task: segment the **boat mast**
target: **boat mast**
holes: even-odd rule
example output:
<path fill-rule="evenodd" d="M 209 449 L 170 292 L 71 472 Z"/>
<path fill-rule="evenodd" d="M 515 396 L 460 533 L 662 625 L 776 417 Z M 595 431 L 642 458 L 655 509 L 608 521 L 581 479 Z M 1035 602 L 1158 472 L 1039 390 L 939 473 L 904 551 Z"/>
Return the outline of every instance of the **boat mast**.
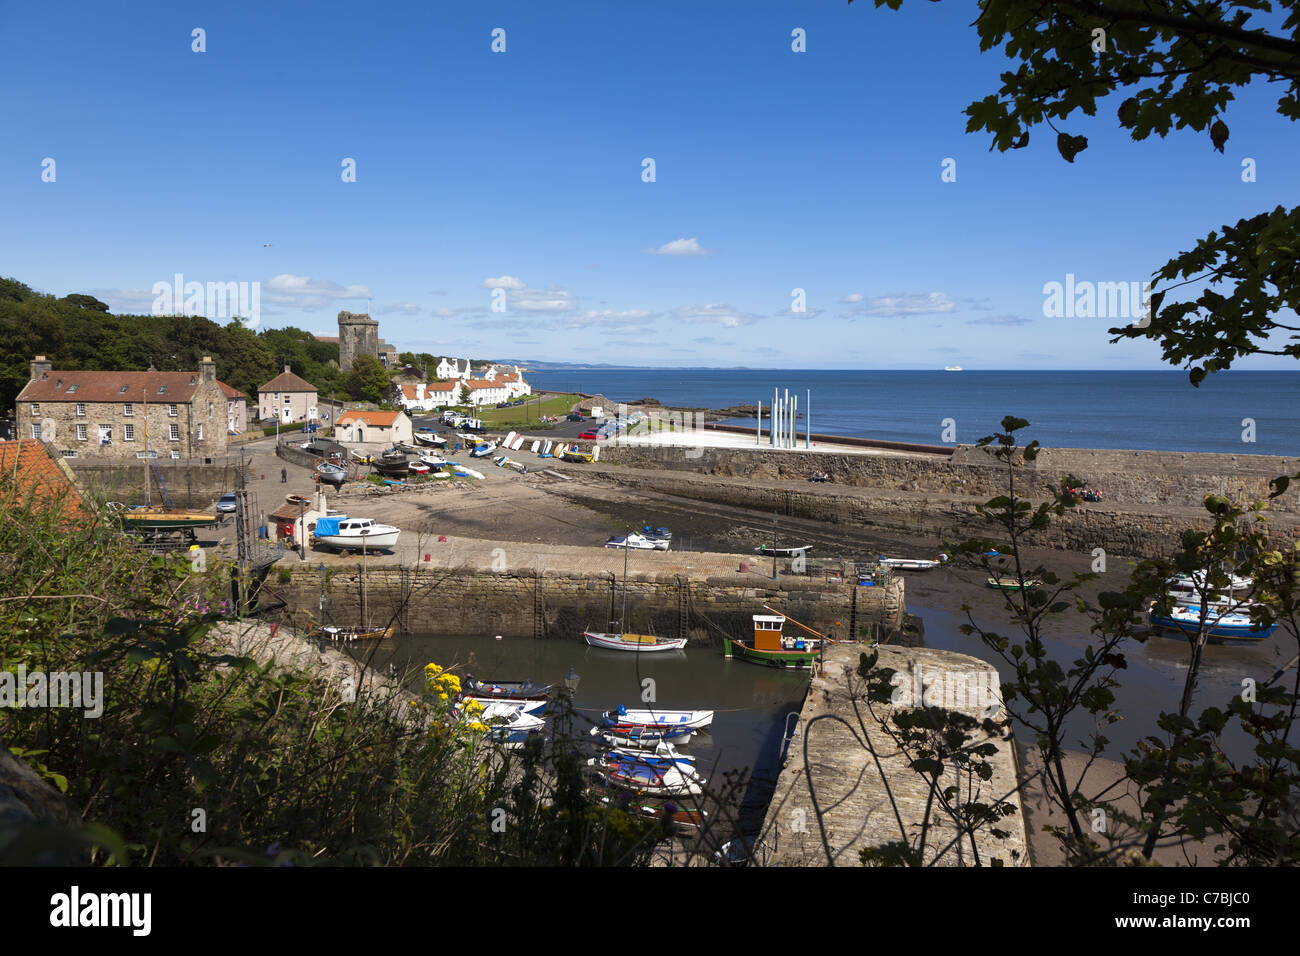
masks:
<path fill-rule="evenodd" d="M 620 634 L 626 633 L 626 599 L 627 595 L 626 586 L 626 581 L 628 565 L 628 554 L 630 547 L 628 540 L 629 532 L 625 530 L 624 542 L 625 562 L 623 574 L 622 591 L 622 605 L 620 623 Z"/>

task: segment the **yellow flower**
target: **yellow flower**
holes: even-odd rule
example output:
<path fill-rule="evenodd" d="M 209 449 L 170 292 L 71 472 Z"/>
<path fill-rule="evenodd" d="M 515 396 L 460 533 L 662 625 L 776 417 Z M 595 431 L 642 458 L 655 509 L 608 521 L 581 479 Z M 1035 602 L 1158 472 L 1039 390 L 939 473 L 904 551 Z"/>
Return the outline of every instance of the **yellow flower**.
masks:
<path fill-rule="evenodd" d="M 489 728 L 483 723 L 476 721 L 472 721 L 467 725 L 469 729 L 478 732 L 487 732 Z"/>
<path fill-rule="evenodd" d="M 482 713 L 485 709 L 482 703 L 476 700 L 471 699 L 464 702 L 462 706 L 463 711 L 469 715 L 474 715 Z"/>
<path fill-rule="evenodd" d="M 443 668 L 435 663 L 431 662 L 425 666 L 425 672 L 431 676 L 437 675 L 443 673 Z"/>
<path fill-rule="evenodd" d="M 437 698 L 441 701 L 445 701 L 449 699 L 447 693 L 439 693 Z"/>

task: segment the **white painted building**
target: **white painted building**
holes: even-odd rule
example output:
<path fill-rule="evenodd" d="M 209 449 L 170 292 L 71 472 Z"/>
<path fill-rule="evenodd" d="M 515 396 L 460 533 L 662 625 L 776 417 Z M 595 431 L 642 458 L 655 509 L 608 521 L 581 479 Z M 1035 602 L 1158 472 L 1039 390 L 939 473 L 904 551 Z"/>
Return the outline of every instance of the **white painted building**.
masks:
<path fill-rule="evenodd" d="M 450 358 L 444 357 L 439 362 L 435 370 L 436 377 L 445 380 L 467 380 L 471 374 L 471 367 L 469 359 Z"/>
<path fill-rule="evenodd" d="M 336 441 L 347 443 L 388 444 L 399 442 L 409 443 L 413 441 L 413 428 L 410 416 L 405 411 L 371 411 L 349 410 L 341 415 L 335 425 L 334 436 Z"/>
<path fill-rule="evenodd" d="M 408 385 L 394 386 L 391 396 L 391 404 L 399 404 L 408 412 L 419 411 L 426 412 L 442 407 L 457 404 L 461 382 L 456 381 L 447 382 L 417 383 Z"/>

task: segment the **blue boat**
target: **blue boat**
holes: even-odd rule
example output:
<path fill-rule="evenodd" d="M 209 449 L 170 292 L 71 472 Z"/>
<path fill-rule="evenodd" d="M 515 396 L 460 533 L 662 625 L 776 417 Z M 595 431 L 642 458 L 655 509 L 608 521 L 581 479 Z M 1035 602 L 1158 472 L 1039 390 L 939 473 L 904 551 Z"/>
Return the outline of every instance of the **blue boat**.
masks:
<path fill-rule="evenodd" d="M 1276 629 L 1276 624 L 1262 627 L 1251 620 L 1248 606 L 1230 611 L 1212 605 L 1207 608 L 1204 623 L 1208 640 L 1218 642 L 1226 640 L 1256 642 L 1269 638 Z M 1151 626 L 1159 630 L 1174 630 L 1193 637 L 1201 630 L 1201 605 L 1188 605 L 1176 607 L 1166 613 L 1157 613 L 1154 603 L 1148 616 Z"/>

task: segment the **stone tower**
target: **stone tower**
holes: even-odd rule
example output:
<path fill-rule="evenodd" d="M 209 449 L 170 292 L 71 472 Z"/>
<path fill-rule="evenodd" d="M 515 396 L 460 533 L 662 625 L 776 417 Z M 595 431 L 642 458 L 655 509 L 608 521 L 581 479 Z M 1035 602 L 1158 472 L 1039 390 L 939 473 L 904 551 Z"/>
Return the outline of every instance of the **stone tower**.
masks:
<path fill-rule="evenodd" d="M 379 346 L 378 321 L 373 319 L 367 314 L 358 314 L 340 310 L 338 317 L 340 359 L 340 368 L 344 371 L 350 371 L 357 356 L 366 354 L 377 358 Z"/>

